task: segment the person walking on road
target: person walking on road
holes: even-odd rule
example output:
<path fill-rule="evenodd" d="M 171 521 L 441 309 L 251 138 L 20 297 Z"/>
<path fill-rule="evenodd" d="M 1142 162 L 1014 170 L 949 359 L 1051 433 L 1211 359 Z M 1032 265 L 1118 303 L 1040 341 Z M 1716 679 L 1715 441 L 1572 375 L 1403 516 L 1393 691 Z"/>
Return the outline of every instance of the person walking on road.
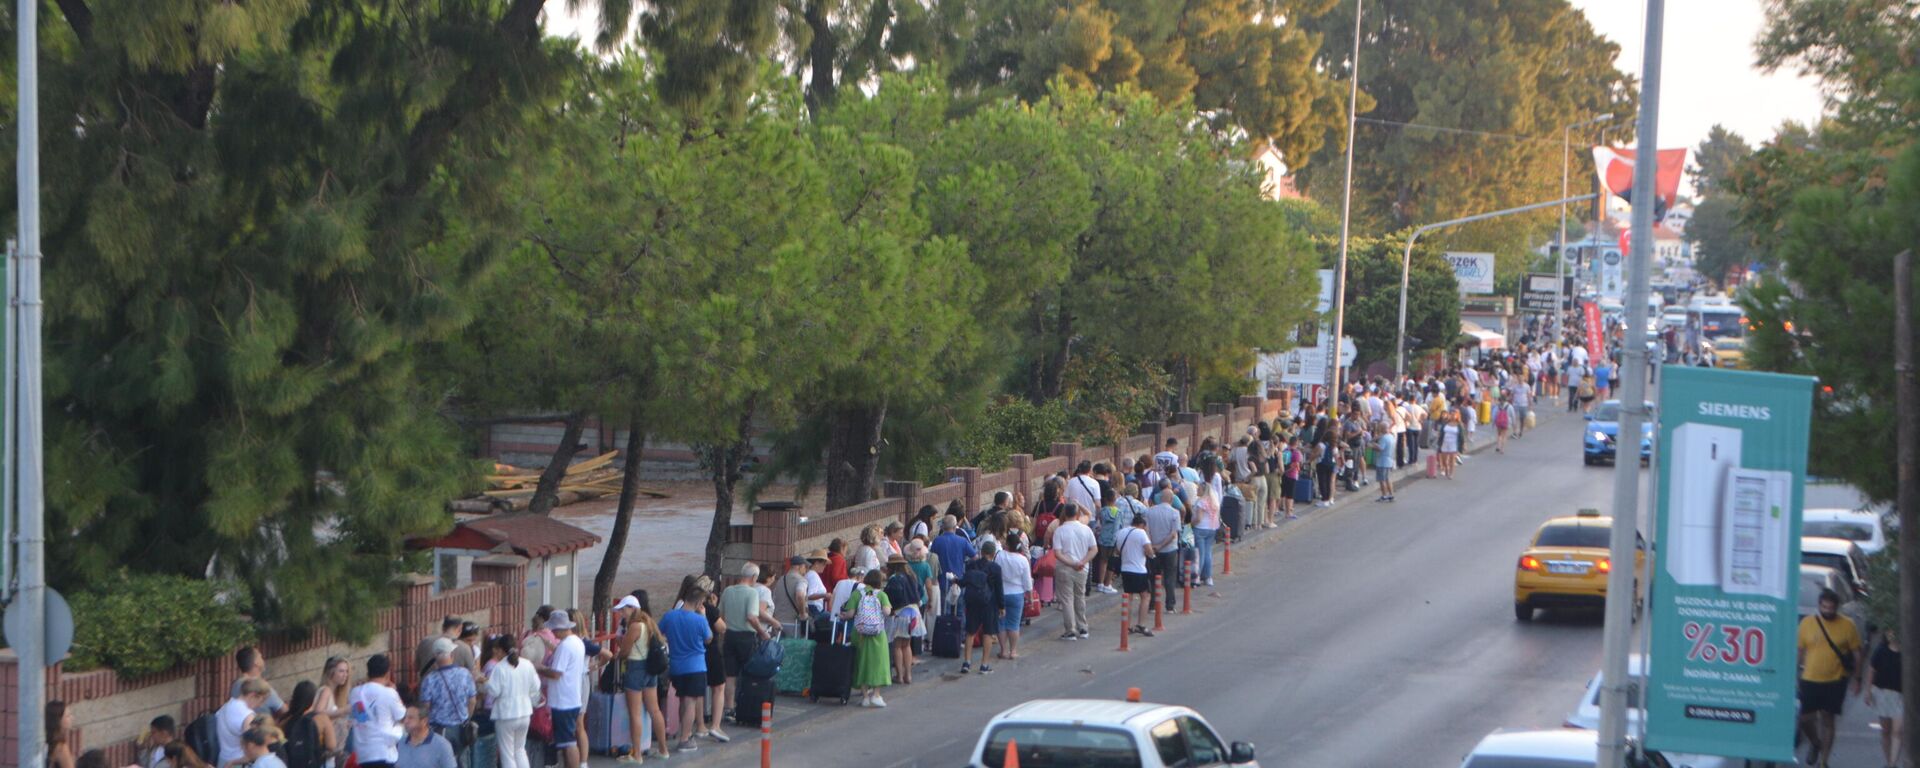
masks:
<path fill-rule="evenodd" d="M 1462 444 L 1462 432 L 1458 411 L 1448 411 L 1441 415 L 1438 439 L 1439 472 L 1447 479 L 1453 479 L 1458 457 Z"/>
<path fill-rule="evenodd" d="M 1060 639 L 1070 641 L 1090 637 L 1087 619 L 1086 598 L 1089 569 L 1099 552 L 1096 534 L 1081 519 L 1086 516 L 1077 507 L 1067 511 L 1053 534 L 1053 554 L 1055 558 L 1056 599 L 1062 604 L 1063 632 Z M 1110 505 L 1115 494 L 1110 486 L 1102 489 L 1102 497 Z M 1103 503 L 1103 509 L 1113 508 Z"/>
<path fill-rule="evenodd" d="M 1822 590 L 1818 600 L 1818 611 L 1800 621 L 1797 636 L 1799 679 L 1800 728 L 1807 736 L 1809 748 L 1806 764 L 1827 768 L 1835 740 L 1835 720 L 1841 714 L 1850 684 L 1857 692 L 1860 682 L 1857 659 L 1861 646 L 1861 638 L 1853 622 L 1838 613 L 1839 598 L 1832 590 Z"/>
<path fill-rule="evenodd" d="M 1120 571 L 1124 594 L 1123 599 L 1135 601 L 1130 613 L 1135 623 L 1130 631 L 1134 634 L 1150 637 L 1154 634 L 1144 626 L 1145 618 L 1152 589 L 1149 563 L 1153 556 L 1150 536 L 1147 531 L 1147 516 L 1142 513 L 1132 516 L 1129 527 L 1121 533 L 1116 546 L 1119 555 Z"/>
<path fill-rule="evenodd" d="M 1902 745 L 1902 731 L 1904 715 L 1902 685 L 1902 655 L 1894 629 L 1885 629 L 1872 651 L 1865 670 L 1864 701 L 1873 712 L 1878 721 L 1886 768 L 1895 768 L 1899 763 Z"/>

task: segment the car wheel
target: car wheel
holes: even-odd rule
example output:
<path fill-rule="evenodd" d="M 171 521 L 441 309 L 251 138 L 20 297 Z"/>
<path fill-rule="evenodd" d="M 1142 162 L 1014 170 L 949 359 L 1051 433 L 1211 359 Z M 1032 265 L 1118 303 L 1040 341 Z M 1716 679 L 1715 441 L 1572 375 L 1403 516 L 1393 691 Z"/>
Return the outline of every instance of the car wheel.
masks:
<path fill-rule="evenodd" d="M 1583 465 L 1589 467 L 1594 465 L 1594 459 L 1590 456 L 1583 455 Z"/>
<path fill-rule="evenodd" d="M 1534 613 L 1534 609 L 1525 603 L 1515 603 L 1514 607 L 1516 620 L 1525 622 L 1531 621 Z"/>

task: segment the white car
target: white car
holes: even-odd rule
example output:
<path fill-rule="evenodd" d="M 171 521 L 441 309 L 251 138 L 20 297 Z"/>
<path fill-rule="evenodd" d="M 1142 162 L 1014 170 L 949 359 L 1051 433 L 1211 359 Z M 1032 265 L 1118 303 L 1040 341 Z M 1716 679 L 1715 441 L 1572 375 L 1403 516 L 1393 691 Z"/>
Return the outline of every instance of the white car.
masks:
<path fill-rule="evenodd" d="M 1459 768 L 1594 768 L 1597 764 L 1597 732 L 1591 730 L 1559 729 L 1530 731 L 1497 731 L 1485 737 L 1461 763 Z M 1640 753 L 1638 761 L 1630 756 L 1627 764 L 1633 768 L 1672 768 L 1679 765 L 1660 753 L 1648 751 Z"/>
<path fill-rule="evenodd" d="M 1179 706 L 1106 700 L 1070 699 L 1041 699 L 1019 704 L 991 718 L 972 753 L 969 768 L 1002 768 L 1009 742 L 1014 744 L 1022 766 L 1133 766 L 1138 768 L 1256 766 L 1254 745 L 1235 741 L 1229 746 L 1196 711 Z"/>
<path fill-rule="evenodd" d="M 1870 509 L 1814 508 L 1803 510 L 1802 535 L 1846 539 L 1856 543 L 1866 555 L 1871 556 L 1885 548 L 1887 541 L 1884 523 L 1879 513 Z"/>
<path fill-rule="evenodd" d="M 1573 712 L 1567 716 L 1564 725 L 1569 728 L 1597 731 L 1601 719 L 1600 698 L 1603 673 L 1597 671 L 1591 679 L 1583 696 Z M 1643 703 L 1642 695 L 1646 681 L 1645 656 L 1631 653 L 1628 660 L 1629 684 L 1628 690 L 1627 729 L 1628 734 L 1639 733 Z M 1675 768 L 1730 768 L 1741 764 L 1733 759 L 1715 756 L 1674 753 L 1666 753 L 1662 756 Z"/>
<path fill-rule="evenodd" d="M 1853 542 L 1843 539 L 1814 536 L 1804 536 L 1801 541 L 1802 563 L 1825 566 L 1836 569 L 1856 595 L 1865 596 L 1869 590 L 1867 583 L 1868 562 L 1862 549 Z"/>

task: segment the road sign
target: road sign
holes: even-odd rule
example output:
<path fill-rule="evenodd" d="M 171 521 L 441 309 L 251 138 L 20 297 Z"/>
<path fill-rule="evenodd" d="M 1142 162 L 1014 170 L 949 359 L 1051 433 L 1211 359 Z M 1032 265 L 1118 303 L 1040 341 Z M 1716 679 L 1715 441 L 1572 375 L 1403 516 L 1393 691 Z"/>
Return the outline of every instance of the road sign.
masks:
<path fill-rule="evenodd" d="M 1529 273 L 1523 283 L 1519 304 L 1520 311 L 1525 312 L 1545 313 L 1554 311 L 1556 299 L 1562 301 L 1561 309 L 1569 307 L 1574 294 L 1573 278 L 1569 276 L 1563 279 L 1553 274 Z M 1560 291 L 1556 294 L 1556 285 L 1560 286 Z"/>
<path fill-rule="evenodd" d="M 42 628 L 46 666 L 50 667 L 66 658 L 71 648 L 74 637 L 74 618 L 69 605 L 59 593 L 48 586 L 45 590 L 45 622 Z M 3 625 L 5 637 L 10 647 L 18 648 L 29 638 L 28 627 L 22 626 L 24 611 L 8 610 L 5 615 Z"/>
<path fill-rule="evenodd" d="M 1443 255 L 1453 268 L 1460 292 L 1464 294 L 1490 294 L 1494 292 L 1495 258 L 1493 253 L 1447 252 Z"/>
<path fill-rule="evenodd" d="M 1795 727 L 1800 524 L 1814 378 L 1733 370 L 1673 366 L 1663 371 L 1659 412 L 1658 512 L 1655 529 L 1646 724 L 1648 745 L 1659 750 L 1792 762 Z"/>

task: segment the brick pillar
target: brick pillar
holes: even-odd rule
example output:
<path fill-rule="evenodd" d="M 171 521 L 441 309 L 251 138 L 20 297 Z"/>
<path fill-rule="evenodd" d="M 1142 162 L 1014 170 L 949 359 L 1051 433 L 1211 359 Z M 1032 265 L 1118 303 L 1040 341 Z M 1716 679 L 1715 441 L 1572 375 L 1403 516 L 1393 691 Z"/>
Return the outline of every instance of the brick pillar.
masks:
<path fill-rule="evenodd" d="M 1050 456 L 1064 456 L 1067 460 L 1067 468 L 1070 475 L 1082 458 L 1082 445 L 1077 442 L 1055 442 L 1050 444 Z"/>
<path fill-rule="evenodd" d="M 919 505 L 918 499 L 921 486 L 919 482 L 903 481 L 886 481 L 883 486 L 883 496 L 887 498 L 896 498 L 901 500 L 901 511 L 898 516 L 903 526 L 908 523 Z"/>
<path fill-rule="evenodd" d="M 978 486 L 983 473 L 979 467 L 948 467 L 945 472 L 945 476 L 949 478 L 956 478 L 963 484 L 965 496 L 963 502 L 963 506 L 967 514 L 971 515 L 979 501 L 980 490 Z M 936 523 L 934 530 L 937 534 L 938 528 Z"/>
<path fill-rule="evenodd" d="M 1210 433 L 1205 436 L 1214 437 L 1222 444 L 1230 447 L 1233 443 L 1233 430 L 1232 405 L 1224 403 L 1207 403 L 1204 408 L 1207 416 L 1222 415 L 1220 431 L 1217 435 Z"/>
<path fill-rule="evenodd" d="M 1033 462 L 1032 454 L 1014 454 L 1009 456 L 1009 463 L 1016 471 L 1016 479 L 1015 490 L 1023 496 L 1032 490 L 1031 479 L 1031 466 Z"/>
<path fill-rule="evenodd" d="M 794 543 L 797 532 L 798 508 L 778 509 L 756 508 L 752 513 L 752 540 L 750 552 L 752 561 L 763 564 L 771 563 L 780 568 L 785 568 L 787 561 L 794 553 Z"/>
<path fill-rule="evenodd" d="M 1167 436 L 1179 439 L 1180 444 L 1177 453 L 1189 459 L 1196 451 L 1201 438 L 1199 428 L 1200 413 L 1192 412 L 1182 412 L 1174 414 Z"/>
<path fill-rule="evenodd" d="M 399 607 L 402 618 L 401 624 L 393 632 L 389 654 L 395 682 L 410 688 L 417 684 L 418 670 L 411 669 L 413 649 L 430 632 L 438 632 L 440 616 L 428 616 L 431 600 L 431 577 L 420 577 L 404 587 Z M 230 677 L 222 684 L 231 685 Z M 426 629 L 431 624 L 432 630 Z M 223 692 L 225 688 L 216 689 Z"/>
<path fill-rule="evenodd" d="M 1159 452 L 1163 449 L 1164 441 L 1167 429 L 1166 423 L 1161 421 L 1154 421 L 1150 422 L 1143 422 L 1137 429 L 1138 434 L 1151 435 L 1152 439 L 1147 452 L 1150 456 Z"/>

